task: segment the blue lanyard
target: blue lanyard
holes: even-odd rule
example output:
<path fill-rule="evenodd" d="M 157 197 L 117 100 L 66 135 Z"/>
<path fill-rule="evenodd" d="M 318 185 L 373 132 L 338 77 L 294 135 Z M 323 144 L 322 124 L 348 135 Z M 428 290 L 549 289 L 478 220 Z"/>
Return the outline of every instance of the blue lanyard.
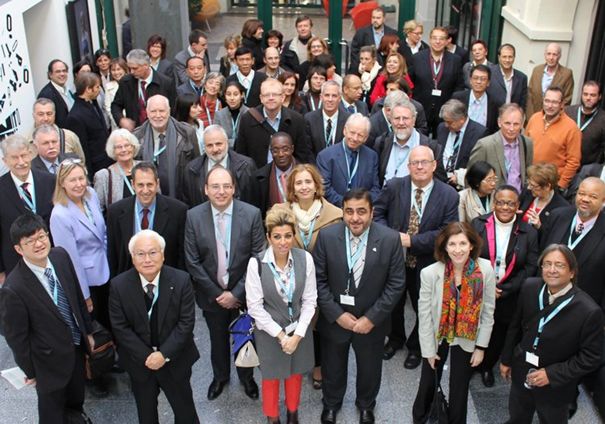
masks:
<path fill-rule="evenodd" d="M 52 264 L 49 259 L 48 262 L 50 270 L 51 269 L 55 282 L 52 294 L 53 301 L 56 306 L 58 306 L 58 286 L 60 283 L 57 276 L 56 272 Z"/>
<path fill-rule="evenodd" d="M 347 258 L 348 272 L 349 276 L 352 272 L 354 266 L 364 252 L 364 248 L 367 244 L 367 241 L 369 232 L 369 228 L 364 231 L 360 238 L 360 242 L 354 255 L 351 254 L 351 250 L 350 239 L 352 235 L 348 227 L 346 227 L 345 231 L 346 254 Z M 349 295 L 350 287 L 350 277 L 345 294 Z"/>
<path fill-rule="evenodd" d="M 29 184 L 34 190 L 29 190 L 31 197 L 31 202 L 28 198 L 23 189 L 19 184 L 18 189 L 21 197 L 31 211 L 35 214 L 37 213 L 36 199 L 35 194 L 35 189 L 33 184 Z"/>
<path fill-rule="evenodd" d="M 542 317 L 539 322 L 538 327 L 538 332 L 533 344 L 534 351 L 537 348 L 541 334 L 545 325 L 549 322 L 566 306 L 570 303 L 575 295 L 572 295 L 571 297 L 564 301 L 552 312 L 546 317 Z M 546 283 L 542 288 L 539 295 L 539 306 L 541 312 L 544 308 L 543 299 L 546 286 Z"/>
<path fill-rule="evenodd" d="M 128 189 L 132 196 L 133 195 L 136 194 L 135 193 L 129 179 L 127 178 L 120 165 L 118 163 L 117 165 L 118 169 Z M 154 158 L 155 160 L 155 156 L 154 154 Z"/>
<path fill-rule="evenodd" d="M 425 189 L 423 189 L 422 198 L 423 196 L 423 207 L 422 212 L 416 200 L 415 195 L 416 194 L 412 193 L 412 204 L 416 211 L 420 222 L 422 221 L 422 216 L 426 207 L 424 200 L 425 193 L 426 194 L 427 194 Z"/>
<path fill-rule="evenodd" d="M 207 106 L 207 102 L 205 102 L 205 105 L 204 105 L 206 113 L 207 118 L 209 125 L 212 125 L 213 121 L 209 110 Z M 219 100 L 217 99 L 215 103 L 215 114 L 219 109 Z M 239 118 L 239 115 L 238 116 Z"/>
<path fill-rule="evenodd" d="M 568 247 L 572 250 L 574 249 L 587 234 L 590 230 L 586 229 L 583 230 L 581 234 L 577 237 L 575 241 L 572 242 L 572 234 L 575 230 L 577 223 L 577 214 L 572 221 L 568 240 Z"/>
<path fill-rule="evenodd" d="M 577 119 L 576 121 L 577 125 L 582 133 L 585 129 L 591 122 L 597 114 L 598 110 L 594 112 L 589 120 L 587 121 L 582 125 L 581 124 L 581 115 L 582 106 L 578 107 L 577 115 Z"/>
<path fill-rule="evenodd" d="M 309 246 L 312 239 L 312 236 L 317 218 L 314 218 L 311 222 L 311 224 L 308 232 L 308 236 L 306 235 L 304 231 L 300 230 L 299 232 L 302 240 L 303 242 L 303 246 L 305 250 L 308 250 L 308 246 Z"/>
<path fill-rule="evenodd" d="M 166 149 L 166 145 L 164 146 L 153 154 L 153 160 L 156 164 L 158 162 L 158 158 Z"/>
<path fill-rule="evenodd" d="M 232 138 L 235 138 L 236 134 L 237 136 L 237 131 L 240 119 L 242 113 L 241 110 L 240 110 L 236 119 L 234 121 L 232 117 L 232 121 L 233 127 L 232 125 L 233 130 L 233 133 Z"/>
<path fill-rule="evenodd" d="M 246 79 L 248 78 L 248 76 L 244 76 L 244 78 L 240 78 L 240 74 L 242 76 L 244 75 L 240 73 L 242 72 L 236 72 L 236 75 L 240 83 L 245 89 L 244 104 L 247 104 L 247 101 L 250 90 L 252 83 L 252 78 L 249 82 L 249 87 L 246 87 L 246 86 L 243 81 L 243 79 Z"/>
<path fill-rule="evenodd" d="M 348 177 L 347 186 L 350 190 L 352 181 L 356 174 L 358 168 L 360 152 L 358 152 L 352 173 L 350 170 L 350 167 L 348 155 L 346 147 L 346 143 L 345 141 L 341 142 L 341 143 L 343 147 L 343 150 L 345 154 L 345 158 L 347 165 L 347 173 Z"/>
<path fill-rule="evenodd" d="M 395 169 L 394 176 L 397 176 L 399 169 L 403 163 L 407 161 L 409 155 L 411 150 L 409 146 L 405 146 L 401 148 L 406 150 L 405 151 L 402 157 L 401 155 L 400 158 L 397 163 Z"/>
<path fill-rule="evenodd" d="M 288 311 L 290 322 L 292 322 L 293 314 L 293 306 L 292 302 L 295 289 L 295 275 L 293 267 L 289 272 L 289 283 L 287 287 L 284 283 L 284 281 L 280 275 L 277 271 L 275 265 L 269 261 L 268 265 L 274 277 L 275 282 L 278 284 L 283 294 L 287 297 L 288 303 Z"/>
<path fill-rule="evenodd" d="M 83 203 L 85 213 L 88 219 L 91 223 L 91 224 L 95 225 L 95 223 L 91 208 L 86 200 L 84 200 Z"/>
<path fill-rule="evenodd" d="M 321 98 L 316 106 L 315 101 L 312 94 L 310 93 L 309 92 L 310 104 L 312 111 L 314 111 L 320 108 L 321 108 L 322 102 Z"/>
<path fill-rule="evenodd" d="M 148 312 L 147 310 L 148 318 L 150 319 L 155 305 L 159 296 L 159 280 L 158 278 L 158 283 L 155 288 L 154 293 L 154 297 L 150 308 Z"/>
<path fill-rule="evenodd" d="M 218 226 L 218 222 L 215 226 L 215 235 L 217 239 L 223 246 L 225 250 L 226 256 L 226 262 L 229 266 L 230 250 L 231 229 L 232 219 L 225 214 L 224 214 L 223 218 L 225 221 L 225 239 L 221 235 Z M 218 220 L 218 216 L 217 219 Z"/>

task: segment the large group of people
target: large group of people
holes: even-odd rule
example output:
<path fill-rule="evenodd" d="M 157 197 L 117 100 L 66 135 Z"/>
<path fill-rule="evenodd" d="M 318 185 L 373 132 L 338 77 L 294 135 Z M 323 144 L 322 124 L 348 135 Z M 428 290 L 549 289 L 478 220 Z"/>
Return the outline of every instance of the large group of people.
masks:
<path fill-rule="evenodd" d="M 586 384 L 600 410 L 605 412 L 604 347 L 605 274 L 599 271 L 605 255 L 605 113 L 600 110 L 601 86 L 595 81 L 583 82 L 580 103 L 572 106 L 573 73 L 561 64 L 561 46 L 550 42 L 530 78 L 514 67 L 515 46 L 502 43 L 495 63 L 489 62 L 486 42 L 474 39 L 469 51 L 456 44 L 457 28 L 433 27 L 425 44 L 421 22 L 405 22 L 403 35 L 385 25 L 385 10 L 376 7 L 369 26 L 359 29 L 352 41 L 351 67 L 340 76 L 325 40 L 313 35 L 313 22 L 307 15 L 296 18 L 296 36 L 287 42 L 279 30 L 264 31 L 262 20 L 246 20 L 241 33 L 226 37 L 219 70 L 213 72 L 205 33 L 192 30 L 186 47 L 170 60 L 164 36 L 153 34 L 144 49 L 133 49 L 116 59 L 104 48 L 77 66 L 74 92 L 68 84 L 68 64 L 57 58 L 48 65 L 48 82 L 33 105 L 34 127 L 30 134 L 11 134 L 0 143 L 6 174 L 0 177 L 0 326 L 17 364 L 37 391 L 39 422 L 57 424 L 84 410 L 85 354 L 93 350 L 95 320 L 111 332 L 117 349 L 115 370 L 128 372 L 140 423 L 158 423 L 158 392 L 163 390 L 179 424 L 202 422 L 196 411 L 190 379 L 199 354 L 193 336 L 197 303 L 209 331 L 212 379 L 206 396 L 210 402 L 221 395 L 231 375 L 230 325 L 245 309 L 251 318 L 262 379 L 260 389 L 250 367 L 236 367 L 238 378 L 249 398 L 262 398 L 262 413 L 270 423 L 280 422 L 280 380 L 284 380 L 287 424 L 297 424 L 304 374 L 323 395 L 321 423 L 335 424 L 346 393 L 349 349 L 355 352 L 357 367 L 355 398 L 361 424 L 373 423 L 384 363 L 406 347 L 405 369 L 422 368 L 412 413 L 414 423 L 425 423 L 435 408 L 437 387 L 449 356 L 449 423 L 466 423 L 469 382 L 476 371 L 487 388 L 494 386 L 496 365 L 503 379 L 511 379 L 509 423 L 531 423 L 535 412 L 543 423 L 564 423 L 575 411 L 578 384 Z M 107 393 L 102 375 L 88 385 L 100 396 Z M 413 324 L 403 321 L 407 297 L 414 312 Z"/>

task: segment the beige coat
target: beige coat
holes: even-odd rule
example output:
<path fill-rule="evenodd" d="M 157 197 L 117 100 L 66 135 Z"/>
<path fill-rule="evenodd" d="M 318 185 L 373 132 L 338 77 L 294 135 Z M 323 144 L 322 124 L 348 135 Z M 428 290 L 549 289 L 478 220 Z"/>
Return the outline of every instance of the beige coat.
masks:
<path fill-rule="evenodd" d="M 460 199 L 459 202 L 459 221 L 464 222 L 470 223 L 474 218 L 490 212 L 493 210 L 493 195 L 490 196 L 490 210 L 484 212 L 482 205 L 478 201 L 477 197 L 473 196 L 472 191 L 474 190 L 471 188 L 467 188 L 459 192 Z"/>

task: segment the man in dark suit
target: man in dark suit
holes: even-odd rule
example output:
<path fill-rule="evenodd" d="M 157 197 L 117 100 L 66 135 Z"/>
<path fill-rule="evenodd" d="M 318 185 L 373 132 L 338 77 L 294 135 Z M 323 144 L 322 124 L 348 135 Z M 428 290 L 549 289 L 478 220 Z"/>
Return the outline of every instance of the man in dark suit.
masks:
<path fill-rule="evenodd" d="M 208 49 L 208 42 L 207 37 L 204 32 L 199 29 L 195 29 L 190 32 L 188 39 L 189 45 L 185 49 L 180 51 L 175 55 L 174 64 L 176 83 L 177 87 L 187 81 L 187 75 L 186 71 L 187 63 L 187 59 L 191 57 L 198 57 L 203 58 L 205 70 L 210 73 L 210 63 Z"/>
<path fill-rule="evenodd" d="M 231 171 L 235 177 L 235 198 L 248 203 L 253 203 L 254 181 L 253 176 L 256 168 L 253 160 L 230 149 L 225 129 L 217 125 L 210 125 L 204 129 L 204 138 L 205 154 L 195 159 L 188 164 L 184 174 L 183 196 L 181 200 L 191 207 L 196 206 L 208 200 L 204 190 L 207 173 L 215 166 L 221 166 Z"/>
<path fill-rule="evenodd" d="M 86 160 L 86 166 L 88 174 L 91 178 L 98 170 L 106 168 L 114 162 L 108 157 L 105 147 L 110 131 L 102 111 L 97 102 L 97 98 L 101 90 L 101 83 L 99 75 L 90 72 L 80 73 L 76 81 L 76 97 L 74 105 L 68 114 L 66 127 L 74 132 L 78 137 L 82 146 Z"/>
<path fill-rule="evenodd" d="M 261 84 L 268 77 L 263 73 L 257 72 L 253 70 L 254 59 L 252 51 L 246 47 L 239 47 L 235 53 L 235 62 L 238 67 L 238 71 L 227 78 L 226 82 L 237 81 L 245 88 L 244 104 L 250 108 L 257 107 L 261 102 Z"/>
<path fill-rule="evenodd" d="M 458 211 L 459 197 L 456 191 L 445 183 L 433 178 L 437 166 L 433 152 L 428 146 L 418 146 L 411 150 L 408 164 L 410 175 L 403 178 L 395 178 L 387 182 L 376 202 L 374 220 L 398 231 L 400 235 L 401 243 L 407 250 L 405 261 L 406 291 L 410 297 L 413 309 L 417 313 L 420 284 L 420 270 L 434 262 L 433 254 L 435 241 L 440 231 L 451 222 L 458 221 Z M 391 316 L 392 325 L 388 343 L 384 346 L 384 359 L 390 359 L 398 349 L 402 348 L 405 341 L 405 329 L 404 315 L 405 295 L 397 304 Z M 403 365 L 408 369 L 415 369 L 421 361 L 418 333 L 418 318 L 407 340 L 408 355 Z"/>
<path fill-rule="evenodd" d="M 354 188 L 363 188 L 369 191 L 373 200 L 378 196 L 380 189 L 378 174 L 378 156 L 375 151 L 364 145 L 368 137 L 370 126 L 370 119 L 356 112 L 347 119 L 343 132 L 344 138 L 343 142 L 322 150 L 317 157 L 317 166 L 324 180 L 325 198 L 335 206 L 341 207 L 344 194 Z"/>
<path fill-rule="evenodd" d="M 13 353 L 16 363 L 26 375 L 26 385 L 35 385 L 38 398 L 38 417 L 41 424 L 53 424 L 66 422 L 67 409 L 82 413 L 85 394 L 84 354 L 88 350 L 87 343 L 93 348 L 94 342 L 91 336 L 84 337 L 91 333 L 91 321 L 72 262 L 64 248 L 51 248 L 47 226 L 40 216 L 28 213 L 16 219 L 10 229 L 11 244 L 22 258 L 5 280 L 0 299 L 0 313 L 6 341 Z"/>
<path fill-rule="evenodd" d="M 320 231 L 313 253 L 317 278 L 318 302 L 320 312 L 317 328 L 320 334 L 322 360 L 323 388 L 323 407 L 321 423 L 334 424 L 346 391 L 349 349 L 352 344 L 357 360 L 356 406 L 360 409 L 360 423 L 374 423 L 374 409 L 381 382 L 383 344 L 390 327 L 390 314 L 405 289 L 404 268 L 404 257 L 399 238 L 397 233 L 381 225 L 372 222 L 373 210 L 370 193 L 363 189 L 353 189 L 345 194 L 343 201 L 344 222 L 328 226 Z"/>
<path fill-rule="evenodd" d="M 376 7 L 371 13 L 371 24 L 361 28 L 355 33 L 351 43 L 351 53 L 350 58 L 351 62 L 349 70 L 349 73 L 358 73 L 360 49 L 365 46 L 375 46 L 378 51 L 378 49 L 383 36 L 389 34 L 397 35 L 397 30 L 386 25 L 385 24 L 386 13 L 382 7 Z"/>
<path fill-rule="evenodd" d="M 68 67 L 66 63 L 58 59 L 53 59 L 48 66 L 48 77 L 50 82 L 42 88 L 38 95 L 38 98 L 46 98 L 53 101 L 55 108 L 55 123 L 61 128 L 65 127 L 69 111 L 73 105 L 74 101 L 74 97 L 67 87 L 68 73 Z"/>
<path fill-rule="evenodd" d="M 135 195 L 116 202 L 109 206 L 107 212 L 107 222 L 108 256 L 110 268 L 110 273 L 112 277 L 126 271 L 132 267 L 132 260 L 128 248 L 128 241 L 130 237 L 143 229 L 152 229 L 166 239 L 167 245 L 164 256 L 166 265 L 184 270 L 184 235 L 186 215 L 188 206 L 179 201 L 158 193 L 159 189 L 159 179 L 157 170 L 153 164 L 148 162 L 141 162 L 132 169 L 132 183 Z"/>
<path fill-rule="evenodd" d="M 605 274 L 602 270 L 605 251 L 605 216 L 602 212 L 602 208 L 605 201 L 605 183 L 597 177 L 588 177 L 580 183 L 575 200 L 575 207 L 559 208 L 551 212 L 549 217 L 540 228 L 540 247 L 542 251 L 551 243 L 564 244 L 571 248 L 578 262 L 579 272 L 575 279 L 576 284 L 592 298 L 605 311 Z"/>
<path fill-rule="evenodd" d="M 407 97 L 403 91 L 393 91 L 395 92 L 388 93 L 385 99 L 383 108 L 370 116 L 370 120 L 371 126 L 370 131 L 366 145 L 374 149 L 374 145 L 377 138 L 391 131 L 392 129 L 390 122 L 390 114 L 391 110 L 395 105 L 399 105 L 405 102 Z"/>
<path fill-rule="evenodd" d="M 466 104 L 459 100 L 451 99 L 443 105 L 440 112 L 440 116 L 443 121 L 438 125 L 437 132 L 437 141 L 441 148 L 442 156 L 440 162 L 447 174 L 447 182 L 455 188 L 460 189 L 465 185 L 464 177 L 471 152 L 477 141 L 487 135 L 487 131 L 484 126 L 472 120 L 468 117 Z"/>
<path fill-rule="evenodd" d="M 2 150 L 3 162 L 10 171 L 0 178 L 0 197 L 2 201 L 2 207 L 0 207 L 0 285 L 4 282 L 7 273 L 11 271 L 17 263 L 19 258 L 13 247 L 10 237 L 10 227 L 17 217 L 27 212 L 32 212 L 41 216 L 48 225 L 53 206 L 52 198 L 55 186 L 55 176 L 49 173 L 31 169 L 31 153 L 29 144 L 25 138 L 15 134 L 4 139 L 0 144 Z"/>
<path fill-rule="evenodd" d="M 203 58 L 196 56 L 192 56 L 186 59 L 186 73 L 187 77 L 185 81 L 177 87 L 176 92 L 178 96 L 186 94 L 193 94 L 198 97 L 202 97 L 204 79 L 206 74 L 206 69 Z"/>
<path fill-rule="evenodd" d="M 305 115 L 306 131 L 307 136 L 311 143 L 314 157 L 322 150 L 326 148 L 342 141 L 344 124 L 351 113 L 340 110 L 341 98 L 341 90 L 339 84 L 333 81 L 327 81 L 322 85 L 321 92 L 321 109 L 310 112 Z"/>
<path fill-rule="evenodd" d="M 301 162 L 307 163 L 314 160 L 309 140 L 305 132 L 304 118 L 296 112 L 282 106 L 285 98 L 282 84 L 274 79 L 267 79 L 260 88 L 262 105 L 249 109 L 241 118 L 235 148 L 236 152 L 252 158 L 259 169 L 272 160 L 271 152 L 269 149 L 271 136 L 278 132 L 284 132 L 290 135 L 294 145 L 294 156 Z"/>
<path fill-rule="evenodd" d="M 526 74 L 513 67 L 516 53 L 515 48 L 512 44 L 503 44 L 498 50 L 498 64 L 492 64 L 491 67 L 492 72 L 490 84 L 487 91 L 489 95 L 495 99 L 500 107 L 504 103 L 516 103 L 524 109 L 525 109 L 527 101 L 528 80 Z"/>
<path fill-rule="evenodd" d="M 351 114 L 356 113 L 360 113 L 365 116 L 369 116 L 369 111 L 367 103 L 360 100 L 363 93 L 361 80 L 359 76 L 354 74 L 348 74 L 343 77 L 341 109 Z"/>
<path fill-rule="evenodd" d="M 31 168 L 36 170 L 53 174 L 57 173 L 59 165 L 65 158 L 69 157 L 75 159 L 80 159 L 74 154 L 66 154 L 60 153 L 60 140 L 59 131 L 56 126 L 52 125 L 42 124 L 34 130 L 33 137 L 33 141 L 38 155 L 31 161 Z"/>
<path fill-rule="evenodd" d="M 225 384 L 229 382 L 231 361 L 229 345 L 229 324 L 237 316 L 240 306 L 245 305 L 245 277 L 249 259 L 253 256 L 260 254 L 264 247 L 264 231 L 259 210 L 243 202 L 233 199 L 235 182 L 230 171 L 219 166 L 211 169 L 206 178 L 205 192 L 210 200 L 193 208 L 187 214 L 185 245 L 185 252 L 187 267 L 195 286 L 198 306 L 203 309 L 211 340 L 211 360 L 213 372 L 213 380 L 209 387 L 207 396 L 209 400 L 215 399 L 221 394 Z M 253 399 L 258 399 L 258 387 L 253 378 L 253 368 L 237 368 L 238 375 L 247 395 Z"/>
<path fill-rule="evenodd" d="M 132 131 L 147 120 L 147 114 L 146 107 L 148 99 L 159 94 L 164 96 L 169 100 L 170 104 L 174 105 L 176 94 L 174 82 L 169 78 L 155 71 L 151 66 L 148 54 L 144 50 L 136 49 L 129 52 L 127 56 L 127 61 L 130 74 L 125 76 L 120 80 L 118 89 L 111 106 L 111 114 L 118 126 Z"/>
<path fill-rule="evenodd" d="M 193 365 L 200 357 L 192 336 L 195 323 L 195 309 L 194 296 L 189 275 L 183 271 L 164 265 L 165 239 L 157 233 L 148 229 L 138 233 L 131 238 L 128 244 L 134 267 L 112 279 L 109 300 L 109 310 L 113 332 L 118 348 L 120 365 L 129 373 L 140 423 L 158 423 L 157 398 L 161 388 L 172 407 L 176 423 L 200 423 L 195 409 L 190 381 Z"/>
<path fill-rule="evenodd" d="M 451 25 L 446 28 L 448 36 L 447 43 L 447 50 L 451 53 L 457 55 L 461 60 L 461 67 L 465 64 L 470 61 L 469 55 L 469 51 L 462 46 L 457 44 L 458 30 L 456 26 Z"/>
<path fill-rule="evenodd" d="M 430 33 L 430 49 L 421 51 L 413 56 L 413 71 L 412 78 L 414 82 L 414 98 L 422 104 L 426 112 L 429 130 L 430 134 L 435 134 L 437 125 L 439 121 L 439 112 L 442 105 L 449 100 L 454 92 L 464 88 L 462 75 L 460 58 L 446 50 L 448 33 L 443 27 L 435 27 Z"/>
<path fill-rule="evenodd" d="M 497 124 L 499 104 L 496 99 L 489 95 L 486 89 L 490 86 L 491 70 L 487 65 L 478 65 L 472 68 L 470 75 L 470 82 L 471 88 L 456 92 L 452 95 L 452 99 L 458 100 L 467 105 L 469 118 L 487 128 L 489 134 L 495 133 L 498 129 L 498 122 Z"/>

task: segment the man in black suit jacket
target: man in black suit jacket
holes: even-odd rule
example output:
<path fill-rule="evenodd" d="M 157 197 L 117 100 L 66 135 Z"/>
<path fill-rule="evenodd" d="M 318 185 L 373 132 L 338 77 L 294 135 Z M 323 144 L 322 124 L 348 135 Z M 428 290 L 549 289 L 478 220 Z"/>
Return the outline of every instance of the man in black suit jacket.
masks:
<path fill-rule="evenodd" d="M 351 49 L 349 73 L 358 73 L 360 49 L 365 46 L 375 46 L 377 50 L 378 50 L 382 36 L 389 34 L 397 35 L 397 30 L 386 25 L 385 24 L 386 13 L 381 7 L 376 7 L 371 13 L 371 24 L 361 28 L 355 33 L 351 43 Z"/>
<path fill-rule="evenodd" d="M 462 46 L 457 44 L 458 30 L 456 26 L 451 25 L 446 28 L 448 36 L 448 43 L 447 48 L 449 52 L 458 56 L 461 60 L 461 67 L 465 64 L 470 61 L 469 55 L 469 51 Z"/>
<path fill-rule="evenodd" d="M 384 105 L 382 109 L 374 113 L 370 117 L 371 126 L 370 133 L 366 142 L 366 146 L 373 148 L 376 140 L 380 136 L 392 130 L 390 118 L 391 109 L 396 105 L 401 105 L 408 102 L 410 98 L 402 91 L 398 90 L 387 94 L 384 101 Z"/>
<path fill-rule="evenodd" d="M 40 424 L 54 424 L 66 422 L 66 409 L 82 412 L 85 392 L 84 353 L 88 350 L 87 343 L 94 344 L 91 336 L 83 337 L 91 333 L 91 320 L 80 287 L 75 270 L 67 252 L 61 248 L 51 248 L 47 225 L 38 215 L 24 214 L 15 220 L 11 228 L 11 243 L 22 258 L 5 280 L 0 299 L 0 313 L 6 341 L 13 353 L 16 363 L 26 375 L 26 384 L 35 385 L 38 397 L 38 415 Z"/>
<path fill-rule="evenodd" d="M 346 121 L 350 114 L 339 107 L 341 103 L 341 89 L 337 82 L 331 81 L 327 81 L 322 85 L 321 92 L 321 109 L 316 110 L 308 113 L 304 116 L 307 136 L 310 141 L 314 158 L 322 150 L 334 144 L 341 142 L 343 138 L 343 129 Z"/>
<path fill-rule="evenodd" d="M 192 336 L 195 323 L 195 309 L 194 296 L 189 275 L 183 271 L 164 265 L 165 239 L 153 230 L 143 230 L 132 237 L 129 242 L 129 249 L 133 259 L 134 267 L 112 279 L 109 300 L 109 312 L 114 336 L 118 347 L 119 363 L 129 374 L 140 423 L 158 423 L 157 398 L 161 388 L 173 409 L 176 423 L 200 423 L 195 409 L 190 381 L 193 365 L 200 357 Z"/>
<path fill-rule="evenodd" d="M 407 249 L 405 270 L 406 276 L 406 291 L 410 297 L 413 308 L 417 312 L 420 283 L 420 270 L 434 262 L 433 254 L 435 241 L 439 233 L 448 223 L 458 221 L 458 211 L 459 197 L 456 191 L 445 183 L 433 178 L 437 166 L 433 152 L 428 146 L 418 146 L 411 150 L 408 163 L 410 175 L 403 178 L 395 178 L 387 182 L 376 202 L 374 220 L 400 232 L 401 244 Z M 384 359 L 390 359 L 398 349 L 402 348 L 405 341 L 404 312 L 405 296 L 398 303 L 391 316 L 392 327 L 388 342 L 384 348 Z M 418 332 L 418 319 L 407 340 L 408 354 L 404 366 L 409 369 L 416 368 L 421 362 Z"/>
<path fill-rule="evenodd" d="M 471 69 L 470 79 L 471 89 L 464 90 L 455 92 L 451 98 L 458 100 L 467 105 L 469 118 L 487 128 L 488 134 L 492 134 L 498 130 L 498 111 L 500 104 L 486 91 L 490 84 L 491 70 L 487 65 L 477 65 Z"/>
<path fill-rule="evenodd" d="M 347 384 L 347 366 L 350 345 L 354 349 L 357 360 L 356 404 L 360 411 L 360 423 L 374 423 L 373 411 L 380 386 L 382 367 L 382 347 L 390 326 L 390 314 L 405 289 L 404 268 L 404 257 L 398 234 L 384 226 L 372 222 L 373 210 L 371 197 L 368 191 L 356 188 L 346 193 L 343 200 L 344 222 L 328 226 L 320 231 L 313 253 L 317 278 L 318 304 L 320 311 L 317 327 L 321 338 L 323 406 L 321 423 L 336 423 L 336 415 L 342 404 Z M 362 253 L 349 256 L 353 249 L 362 249 Z"/>
<path fill-rule="evenodd" d="M 186 67 L 185 69 L 187 77 L 183 83 L 177 86 L 176 93 L 179 96 L 186 94 L 193 94 L 198 97 L 202 97 L 203 87 L 203 83 L 206 73 L 206 68 L 203 59 L 197 56 L 192 56 L 186 59 Z"/>
<path fill-rule="evenodd" d="M 77 155 L 68 153 L 66 154 L 60 153 L 60 131 L 55 125 L 42 124 L 33 131 L 33 141 L 38 155 L 31 161 L 31 168 L 43 172 L 48 172 L 56 175 L 59 166 L 62 161 L 67 158 L 79 159 Z"/>
<path fill-rule="evenodd" d="M 516 52 L 514 46 L 510 44 L 503 44 L 498 50 L 498 64 L 491 64 L 492 76 L 488 90 L 488 94 L 496 100 L 500 106 L 506 103 L 517 103 L 521 108 L 525 109 L 527 101 L 528 85 L 528 79 L 526 74 L 513 67 Z"/>
<path fill-rule="evenodd" d="M 271 153 L 269 149 L 271 136 L 277 132 L 285 132 L 291 136 L 294 146 L 294 156 L 301 162 L 305 163 L 314 161 L 310 143 L 305 132 L 304 118 L 296 112 L 282 106 L 284 100 L 283 85 L 274 79 L 269 79 L 261 85 L 262 105 L 249 109 L 241 118 L 235 148 L 237 152 L 253 159 L 258 169 L 270 162 Z"/>
<path fill-rule="evenodd" d="M 68 77 L 68 67 L 66 63 L 58 59 L 53 59 L 48 66 L 48 77 L 50 82 L 42 88 L 38 95 L 38 98 L 46 98 L 52 100 L 55 106 L 55 122 L 59 127 L 64 128 L 66 124 L 68 114 L 74 102 L 74 96 L 69 90 L 66 85 Z"/>
<path fill-rule="evenodd" d="M 569 245 L 578 261 L 579 272 L 575 279 L 576 285 L 584 291 L 605 311 L 605 274 L 603 270 L 603 259 L 605 255 L 605 214 L 601 211 L 605 200 L 605 183 L 597 177 L 588 177 L 580 183 L 576 196 L 575 207 L 565 207 L 554 210 L 540 228 L 540 247 L 543 251 L 547 246 L 553 243 Z"/>
<path fill-rule="evenodd" d="M 235 177 L 235 197 L 247 203 L 253 203 L 254 182 L 253 175 L 256 169 L 254 161 L 248 157 L 241 155 L 229 148 L 228 140 L 225 130 L 217 125 L 210 125 L 204 129 L 204 136 L 205 154 L 195 159 L 188 164 L 184 174 L 182 201 L 190 207 L 196 206 L 208 200 L 204 190 L 207 173 L 215 166 L 221 166 L 231 171 Z"/>
<path fill-rule="evenodd" d="M 213 372 L 213 380 L 208 389 L 208 400 L 216 399 L 221 393 L 225 384 L 229 381 L 231 364 L 228 327 L 231 321 L 237 317 L 239 308 L 245 304 L 245 275 L 250 258 L 259 254 L 264 248 L 264 232 L 260 212 L 257 208 L 233 199 L 234 191 L 234 182 L 231 172 L 221 167 L 215 167 L 208 173 L 205 186 L 205 191 L 209 201 L 195 207 L 188 212 L 186 225 L 185 252 L 187 267 L 195 285 L 197 304 L 203 309 L 211 340 L 211 360 Z M 238 368 L 237 372 L 248 396 L 253 399 L 258 398 L 258 387 L 253 379 L 253 368 Z"/>
<path fill-rule="evenodd" d="M 439 112 L 442 105 L 449 100 L 454 92 L 464 88 L 460 58 L 446 50 L 448 33 L 444 28 L 436 27 L 431 31 L 430 42 L 430 49 L 421 51 L 414 55 L 412 80 L 414 81 L 414 98 L 422 104 L 426 112 L 429 130 L 430 134 L 435 134 L 436 128 L 439 121 Z"/>
<path fill-rule="evenodd" d="M 359 76 L 354 74 L 348 74 L 344 76 L 342 86 L 342 97 L 340 109 L 345 111 L 351 114 L 356 113 L 360 113 L 365 116 L 369 116 L 369 111 L 367 103 L 360 100 L 363 93 L 361 80 Z"/>
<path fill-rule="evenodd" d="M 111 114 L 118 126 L 132 131 L 143 123 L 147 118 L 146 105 L 149 98 L 159 94 L 165 96 L 173 107 L 176 97 L 175 83 L 169 78 L 155 71 L 150 64 L 150 59 L 146 52 L 136 48 L 128 53 L 127 60 L 130 74 L 125 76 L 120 80 L 118 89 L 111 106 Z"/>
<path fill-rule="evenodd" d="M 465 185 L 464 178 L 465 173 L 471 152 L 477 141 L 487 135 L 487 131 L 484 126 L 468 118 L 467 107 L 461 100 L 451 99 L 442 106 L 440 116 L 443 121 L 437 126 L 437 141 L 440 146 L 442 154 L 440 162 L 447 174 L 447 182 L 455 188 L 460 188 Z"/>
<path fill-rule="evenodd" d="M 253 70 L 254 59 L 252 51 L 246 47 L 239 47 L 235 53 L 235 61 L 238 67 L 238 71 L 234 74 L 230 75 L 226 80 L 227 83 L 231 81 L 238 81 L 245 89 L 244 104 L 250 108 L 256 107 L 261 104 L 261 84 L 268 77 L 264 74 Z"/>
<path fill-rule="evenodd" d="M 9 170 L 6 174 L 0 177 L 0 197 L 2 201 L 2 207 L 0 207 L 0 284 L 4 282 L 7 273 L 11 271 L 18 261 L 19 257 L 13 248 L 13 244 L 10 238 L 10 228 L 16 218 L 25 213 L 32 212 L 41 216 L 48 226 L 53 206 L 52 198 L 55 186 L 55 176 L 49 173 L 31 169 L 31 153 L 29 144 L 25 138 L 15 134 L 4 139 L 0 145 L 2 151 L 4 163 Z"/>
<path fill-rule="evenodd" d="M 153 164 L 146 162 L 141 162 L 132 169 L 132 183 L 135 195 L 116 202 L 109 206 L 107 212 L 107 222 L 108 256 L 111 276 L 115 276 L 132 268 L 132 259 L 128 249 L 128 241 L 130 237 L 145 228 L 152 229 L 165 238 L 167 245 L 165 252 L 165 264 L 174 268 L 185 269 L 184 262 L 184 236 L 186 215 L 188 208 L 185 204 L 177 200 L 158 193 L 159 187 L 159 180 L 156 168 Z M 144 209 L 150 210 L 146 215 Z M 147 219 L 145 224 L 145 215 Z"/>

